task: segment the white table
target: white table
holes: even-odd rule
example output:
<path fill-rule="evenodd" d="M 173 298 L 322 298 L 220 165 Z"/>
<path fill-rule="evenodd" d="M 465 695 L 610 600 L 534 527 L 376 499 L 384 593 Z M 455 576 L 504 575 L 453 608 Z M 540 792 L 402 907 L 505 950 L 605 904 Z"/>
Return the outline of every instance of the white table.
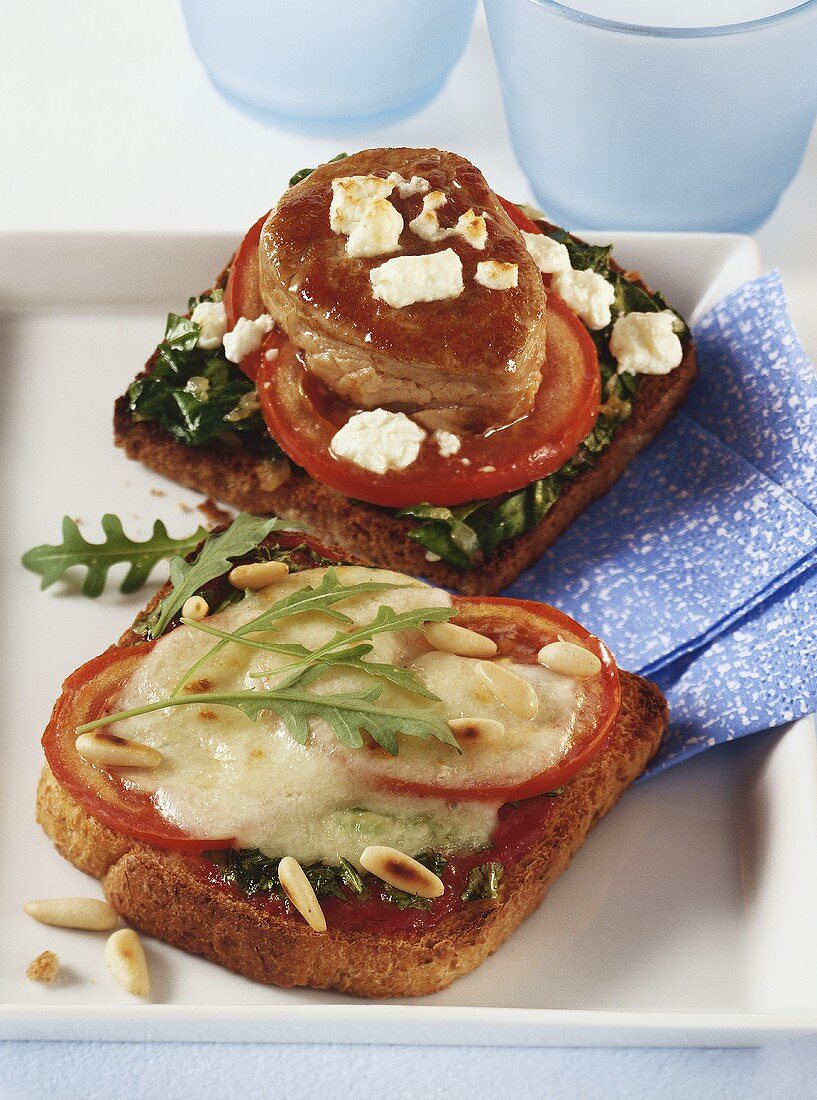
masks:
<path fill-rule="evenodd" d="M 338 151 L 378 145 L 431 145 L 458 150 L 481 166 L 499 191 L 520 200 L 531 195 L 510 150 L 486 29 L 479 19 L 467 52 L 440 98 L 418 115 L 388 129 L 329 139 L 299 137 L 263 127 L 224 104 L 212 89 L 187 44 L 178 7 L 169 0 L 146 0 L 126 5 L 94 0 L 61 3 L 57 0 L 0 0 L 0 104 L 0 230 L 227 230 L 239 234 L 277 197 L 293 170 L 324 161 Z M 542 1051 L 391 1048 L 208 1047 L 83 1044 L 8 1043 L 0 1056 L 0 1100 L 49 1095 L 71 1097 L 191 1096 L 229 1098 L 271 1094 L 282 1097 L 375 1095 L 383 1098 L 434 1093 L 443 1081 L 450 1097 L 510 1095 L 665 1097 L 812 1096 L 807 1070 L 817 1064 L 817 1043 L 801 1041 L 755 1051 Z M 817 140 L 813 140 L 801 172 L 758 237 L 766 265 L 780 267 L 794 317 L 807 348 L 817 360 Z"/>

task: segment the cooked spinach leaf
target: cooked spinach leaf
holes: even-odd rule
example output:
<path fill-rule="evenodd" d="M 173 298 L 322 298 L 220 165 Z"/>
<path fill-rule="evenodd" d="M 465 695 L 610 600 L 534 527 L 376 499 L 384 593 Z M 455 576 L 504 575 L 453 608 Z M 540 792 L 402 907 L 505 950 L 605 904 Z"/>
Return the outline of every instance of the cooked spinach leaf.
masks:
<path fill-rule="evenodd" d="M 212 851 L 204 853 L 218 868 L 223 880 L 235 886 L 249 897 L 260 892 L 281 898 L 285 897 L 278 875 L 278 865 L 281 859 L 268 857 L 258 849 Z M 350 899 L 344 888 L 359 898 L 369 897 L 369 891 L 353 865 L 342 858 L 338 866 L 330 866 L 320 863 L 304 866 L 304 872 L 318 898 L 333 896 L 347 903 Z"/>
<path fill-rule="evenodd" d="M 254 384 L 237 366 L 226 359 L 223 348 L 205 350 L 196 346 L 201 327 L 188 318 L 170 313 L 168 317 L 164 339 L 158 347 L 151 371 L 133 381 L 129 389 L 129 410 L 135 418 L 156 421 L 177 440 L 188 446 L 201 446 L 227 431 L 243 435 L 255 433 L 261 439 L 266 440 L 269 454 L 281 453 L 264 428 L 263 420 L 257 407 Z M 191 300 L 193 307 L 200 301 L 213 299 L 220 291 Z"/>
<path fill-rule="evenodd" d="M 492 899 L 496 901 L 499 897 L 499 884 L 505 868 L 501 862 L 494 861 L 486 863 L 472 869 L 469 875 L 465 889 L 461 895 L 463 901 Z"/>
<path fill-rule="evenodd" d="M 306 179 L 316 169 L 312 168 L 303 168 L 295 173 L 289 180 L 289 187 L 292 187 Z M 342 152 L 325 163 L 335 163 L 346 158 L 349 154 Z"/>

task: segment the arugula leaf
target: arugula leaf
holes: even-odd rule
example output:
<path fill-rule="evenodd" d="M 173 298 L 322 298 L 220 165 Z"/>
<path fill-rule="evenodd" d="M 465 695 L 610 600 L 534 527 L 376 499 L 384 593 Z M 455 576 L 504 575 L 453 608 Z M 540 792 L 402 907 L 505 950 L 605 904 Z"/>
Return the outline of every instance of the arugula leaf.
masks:
<path fill-rule="evenodd" d="M 319 612 L 335 620 L 347 623 L 351 621 L 348 616 L 334 608 L 333 604 L 357 595 L 381 592 L 399 587 L 392 583 L 376 582 L 364 582 L 354 585 L 345 586 L 340 583 L 335 568 L 329 567 L 316 588 L 306 586 L 277 601 L 259 616 L 229 632 L 220 631 L 206 623 L 187 622 L 186 624 L 220 639 L 218 643 L 187 670 L 174 689 L 173 697 L 180 693 L 185 683 L 196 676 L 204 665 L 231 641 L 250 647 L 302 658 L 312 657 L 311 651 L 300 645 L 263 642 L 248 639 L 247 635 L 270 631 L 279 620 L 298 614 Z"/>
<path fill-rule="evenodd" d="M 379 707 L 375 705 L 383 689 L 377 685 L 367 690 L 338 693 L 315 694 L 293 688 L 197 693 L 168 698 L 128 710 L 104 716 L 77 728 L 77 734 L 91 731 L 119 721 L 178 706 L 191 705 L 224 705 L 240 710 L 254 722 L 267 710 L 276 714 L 294 739 L 303 745 L 307 743 L 310 718 L 321 719 L 332 728 L 341 743 L 350 748 L 359 748 L 363 745 L 362 731 L 367 733 L 391 755 L 397 755 L 399 748 L 397 734 L 416 737 L 423 740 L 434 738 L 461 751 L 445 719 L 434 711 Z"/>
<path fill-rule="evenodd" d="M 248 435 L 272 455 L 279 457 L 281 452 L 265 429 L 260 412 L 251 405 L 256 386 L 237 366 L 226 359 L 223 347 L 206 351 L 196 346 L 201 327 L 188 318 L 170 313 L 168 317 L 164 339 L 159 345 L 151 371 L 133 381 L 128 392 L 130 413 L 136 418 L 156 421 L 178 441 L 188 446 L 201 446 L 226 431 Z M 190 301 L 216 300 L 220 292 L 212 292 Z"/>
<path fill-rule="evenodd" d="M 93 543 L 85 539 L 74 520 L 65 515 L 62 524 L 62 543 L 57 545 L 44 544 L 27 551 L 21 559 L 25 568 L 42 576 L 41 589 L 51 587 L 69 568 L 82 565 L 87 569 L 82 586 L 83 595 L 93 598 L 98 597 L 104 589 L 110 568 L 115 564 L 126 563 L 130 566 L 120 586 L 120 592 L 131 593 L 143 585 L 159 562 L 174 555 L 190 553 L 209 533 L 201 526 L 191 535 L 180 538 L 170 538 L 163 521 L 157 520 L 148 539 L 141 542 L 133 540 L 124 533 L 121 520 L 115 514 L 104 514 L 101 525 L 105 537 L 103 543 Z"/>
<path fill-rule="evenodd" d="M 474 868 L 470 871 L 465 889 L 460 896 L 463 901 L 487 899 L 495 900 L 499 898 L 499 884 L 504 871 L 503 863 L 494 861 Z"/>
<path fill-rule="evenodd" d="M 224 532 L 209 535 L 200 551 L 192 562 L 188 562 L 182 557 L 173 557 L 170 562 L 170 579 L 173 589 L 158 606 L 148 625 L 152 638 L 160 637 L 173 617 L 182 607 L 188 597 L 195 594 L 208 583 L 229 571 L 233 560 L 253 550 L 278 524 L 276 517 L 258 518 L 242 512 Z"/>
<path fill-rule="evenodd" d="M 290 179 L 288 185 L 290 188 L 301 182 L 309 176 L 316 169 L 312 168 L 303 168 L 295 173 Z M 346 158 L 349 155 L 343 151 L 325 163 L 335 163 Z"/>

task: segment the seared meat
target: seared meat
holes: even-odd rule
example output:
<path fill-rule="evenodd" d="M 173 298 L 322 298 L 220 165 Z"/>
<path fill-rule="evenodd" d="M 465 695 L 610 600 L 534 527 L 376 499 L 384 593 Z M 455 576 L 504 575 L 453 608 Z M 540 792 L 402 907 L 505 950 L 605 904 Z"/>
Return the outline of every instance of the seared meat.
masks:
<path fill-rule="evenodd" d="M 466 159 L 437 149 L 371 149 L 320 168 L 285 193 L 263 228 L 260 250 L 261 293 L 270 314 L 304 352 L 306 367 L 342 398 L 361 410 L 383 406 L 412 413 L 428 427 L 481 429 L 514 420 L 528 411 L 538 388 L 545 355 L 546 296 L 539 273 L 519 234 L 480 172 Z M 395 171 L 406 181 L 419 176 L 429 188 L 395 187 L 386 199 L 404 219 L 402 232 L 387 210 L 380 247 L 398 244 L 399 250 L 367 255 L 337 215 L 331 228 L 332 180 L 355 176 L 387 176 Z M 458 297 L 397 307 L 375 297 L 369 273 L 393 257 L 426 255 L 452 248 L 461 261 L 463 288 Z M 477 264 L 490 259 L 518 265 L 517 285 L 501 290 L 490 289 L 475 280 Z M 442 232 L 459 224 L 464 233 L 435 233 L 435 217 Z M 469 212 L 485 216 L 486 237 Z M 426 213 L 413 231 L 408 225 L 425 209 Z M 445 203 L 431 193 L 443 192 Z"/>

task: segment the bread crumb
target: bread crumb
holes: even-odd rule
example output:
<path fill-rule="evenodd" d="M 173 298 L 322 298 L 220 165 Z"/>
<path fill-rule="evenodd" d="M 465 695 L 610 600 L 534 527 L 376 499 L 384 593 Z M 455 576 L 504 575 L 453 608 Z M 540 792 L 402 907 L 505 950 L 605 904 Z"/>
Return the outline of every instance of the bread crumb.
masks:
<path fill-rule="evenodd" d="M 26 972 L 28 979 L 34 982 L 51 983 L 55 980 L 59 970 L 60 964 L 59 958 L 53 951 L 47 950 L 39 954 L 29 965 Z"/>
<path fill-rule="evenodd" d="M 199 505 L 198 509 L 208 522 L 214 526 L 231 523 L 233 519 L 233 515 L 229 512 L 219 507 L 216 502 L 209 498 Z"/>
<path fill-rule="evenodd" d="M 152 487 L 150 490 L 150 495 L 154 497 L 162 497 L 166 496 L 166 492 L 163 490 L 158 488 Z"/>

